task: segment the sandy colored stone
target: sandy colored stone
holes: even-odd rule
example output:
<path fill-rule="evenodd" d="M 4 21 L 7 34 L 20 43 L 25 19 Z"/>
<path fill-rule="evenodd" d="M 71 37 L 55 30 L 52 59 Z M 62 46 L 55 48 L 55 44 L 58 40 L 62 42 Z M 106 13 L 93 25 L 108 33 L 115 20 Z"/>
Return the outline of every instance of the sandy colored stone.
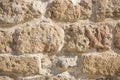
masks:
<path fill-rule="evenodd" d="M 92 75 L 112 75 L 110 76 L 119 75 L 120 73 L 119 69 L 120 71 L 120 55 L 115 53 L 112 51 L 107 51 L 109 52 L 95 53 L 96 52 L 92 53 L 84 54 L 82 55 L 83 63 L 83 73 L 89 74 Z"/>
<path fill-rule="evenodd" d="M 89 47 L 89 40 L 86 35 L 85 31 L 85 27 L 83 26 L 79 23 L 75 23 L 71 24 L 65 25 L 65 30 L 64 28 L 65 32 L 65 44 L 63 48 L 63 51 L 66 52 L 85 52 Z"/>
<path fill-rule="evenodd" d="M 0 76 L 0 80 L 15 80 L 11 78 L 6 76 Z"/>
<path fill-rule="evenodd" d="M 0 54 L 3 53 L 11 53 L 12 51 L 12 32 L 4 31 L 0 30 Z"/>
<path fill-rule="evenodd" d="M 62 74 L 58 74 L 55 76 L 50 76 L 49 75 L 48 80 L 77 80 L 71 75 L 70 74 L 70 73 L 66 71 L 67 72 L 60 73 Z"/>
<path fill-rule="evenodd" d="M 73 4 L 71 0 L 53 0 L 53 1 L 50 5 L 49 7 L 48 5 L 48 8 L 47 15 L 54 20 L 60 21 L 64 22 L 62 21 L 67 22 L 75 22 L 79 20 L 80 16 L 80 6 L 78 4 L 76 5 Z"/>
<path fill-rule="evenodd" d="M 90 45 L 89 43 L 90 47 L 91 48 L 95 48 L 99 51 L 100 50 L 104 50 L 102 51 L 109 50 L 111 48 L 111 44 L 112 40 L 110 39 L 112 39 L 111 35 L 112 31 L 111 27 L 108 27 L 110 26 L 104 23 L 99 23 L 97 24 L 91 24 L 85 25 L 86 34 L 90 41 Z"/>
<path fill-rule="evenodd" d="M 18 75 L 28 76 L 29 75 L 33 75 L 40 74 L 41 64 L 41 58 L 38 56 L 41 56 L 37 54 L 35 55 L 36 54 L 32 55 L 33 54 L 29 55 L 31 54 L 26 55 L 22 55 L 18 56 L 13 55 L 1 54 L 0 57 L 0 66 L 1 64 L 0 69 L 0 73 L 4 73 L 12 75 L 14 75 L 14 77 Z"/>
<path fill-rule="evenodd" d="M 106 5 L 105 7 L 106 3 L 106 0 L 92 0 L 93 9 L 92 10 L 93 14 L 92 12 L 92 17 L 93 21 L 103 21 L 105 18 L 105 11 Z"/>
<path fill-rule="evenodd" d="M 55 24 L 51 22 L 49 23 L 50 22 L 46 22 L 42 23 L 38 24 L 40 25 L 31 26 L 27 26 L 23 28 L 17 29 L 16 30 L 14 36 L 14 43 L 15 41 L 14 50 L 19 54 L 31 53 L 35 53 L 46 52 L 55 53 L 61 50 L 62 47 L 64 43 L 64 30 L 63 32 L 62 28 L 59 27 Z"/>
<path fill-rule="evenodd" d="M 116 46 L 119 50 L 120 48 L 120 22 L 116 24 L 115 30 L 114 33 L 115 31 L 114 38 L 114 42 L 115 48 Z"/>
<path fill-rule="evenodd" d="M 120 17 L 120 0 L 113 0 L 115 1 L 111 0 L 106 0 L 106 17 L 114 17 L 119 19 Z"/>
<path fill-rule="evenodd" d="M 119 19 L 120 17 L 120 0 L 92 0 L 93 7 L 92 11 L 93 9 L 93 15 L 92 13 L 93 16 L 92 17 L 93 21 L 104 21 L 105 18 L 114 18 Z"/>
<path fill-rule="evenodd" d="M 58 57 L 58 63 L 56 63 L 60 65 L 58 66 L 64 68 L 69 68 L 77 66 L 77 62 L 78 58 L 77 56 L 72 57 L 72 56 L 67 57 L 65 56 L 62 56 Z"/>
<path fill-rule="evenodd" d="M 37 75 L 35 76 L 22 77 L 19 77 L 19 80 L 46 80 L 46 77 L 41 75 Z"/>
<path fill-rule="evenodd" d="M 39 2 L 32 1 L 28 0 L 30 1 L 24 0 L 1 0 L 0 3 L 0 27 L 7 27 L 15 25 L 15 24 L 25 22 L 31 20 L 33 18 L 40 17 L 41 15 L 40 9 L 37 9 L 41 7 L 39 5 L 40 0 Z"/>
<path fill-rule="evenodd" d="M 81 7 L 81 12 L 80 19 L 87 19 L 91 17 L 92 11 L 92 0 L 81 0 L 81 2 L 79 3 Z"/>

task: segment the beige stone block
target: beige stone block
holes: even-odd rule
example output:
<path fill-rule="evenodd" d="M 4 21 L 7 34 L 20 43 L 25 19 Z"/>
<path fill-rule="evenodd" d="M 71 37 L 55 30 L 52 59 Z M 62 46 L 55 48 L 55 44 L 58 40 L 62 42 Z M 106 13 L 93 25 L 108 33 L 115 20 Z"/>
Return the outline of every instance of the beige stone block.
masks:
<path fill-rule="evenodd" d="M 40 17 L 41 15 L 41 13 L 39 9 L 34 7 L 36 7 L 36 6 L 39 7 L 41 7 L 39 5 L 41 4 L 35 4 L 35 6 L 34 6 L 34 2 L 29 0 L 30 1 L 24 0 L 11 0 L 13 1 L 9 0 L 1 0 L 0 3 L 0 27 L 8 27 L 18 24 L 18 23 L 22 23 L 30 20 L 33 18 Z"/>
<path fill-rule="evenodd" d="M 0 76 L 0 80 L 15 80 L 7 76 Z"/>
<path fill-rule="evenodd" d="M 82 55 L 83 63 L 83 73 L 89 74 L 92 75 L 105 75 L 110 76 L 108 75 L 112 76 L 119 75 L 120 65 L 120 55 L 110 51 L 107 52 L 97 53 L 96 52 L 92 53 L 84 54 Z"/>
<path fill-rule="evenodd" d="M 114 38 L 114 44 L 116 48 L 120 49 L 120 21 L 119 23 L 117 23 L 115 28 L 114 31 L 115 29 L 114 33 L 115 31 Z"/>
<path fill-rule="evenodd" d="M 67 22 L 75 22 L 79 20 L 80 16 L 80 7 L 77 3 L 77 5 L 73 5 L 75 4 L 70 0 L 54 0 L 50 5 L 48 8 L 47 15 L 54 20 L 60 21 L 64 22 L 62 21 Z"/>
<path fill-rule="evenodd" d="M 27 26 L 23 28 L 16 29 L 15 33 L 14 34 L 14 43 L 15 41 L 14 49 L 17 53 L 21 54 L 30 53 L 35 53 L 46 52 L 55 53 L 61 50 L 61 49 L 64 44 L 64 33 L 63 29 L 59 27 L 55 24 L 54 23 L 44 22 L 46 23 L 41 23 L 38 25 L 33 26 L 31 27 L 32 26 Z"/>
<path fill-rule="evenodd" d="M 81 23 L 71 23 L 73 24 L 68 24 L 63 27 L 65 27 L 64 32 L 65 30 L 65 44 L 63 48 L 63 51 L 66 52 L 76 52 L 74 53 L 79 52 L 85 52 L 89 47 L 89 40 L 86 35 L 85 28 Z"/>
<path fill-rule="evenodd" d="M 9 74 L 12 75 L 17 75 L 15 76 L 20 75 L 26 76 L 31 75 L 33 75 L 40 74 L 41 66 L 41 59 L 39 54 L 33 54 L 35 55 L 31 54 L 25 55 L 14 56 L 16 55 L 1 54 L 0 57 L 0 66 L 1 64 L 0 68 L 0 72 L 3 73 Z"/>
<path fill-rule="evenodd" d="M 0 54 L 3 53 L 11 53 L 12 51 L 12 35 L 13 33 L 12 32 L 4 31 L 0 30 Z"/>

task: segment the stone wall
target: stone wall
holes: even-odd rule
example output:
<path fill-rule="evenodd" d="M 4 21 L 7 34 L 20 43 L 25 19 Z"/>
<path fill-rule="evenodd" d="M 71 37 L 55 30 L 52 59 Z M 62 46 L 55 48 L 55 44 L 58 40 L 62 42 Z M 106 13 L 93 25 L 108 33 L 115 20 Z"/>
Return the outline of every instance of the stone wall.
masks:
<path fill-rule="evenodd" d="M 0 80 L 120 80 L 120 22 L 120 0 L 0 0 Z"/>

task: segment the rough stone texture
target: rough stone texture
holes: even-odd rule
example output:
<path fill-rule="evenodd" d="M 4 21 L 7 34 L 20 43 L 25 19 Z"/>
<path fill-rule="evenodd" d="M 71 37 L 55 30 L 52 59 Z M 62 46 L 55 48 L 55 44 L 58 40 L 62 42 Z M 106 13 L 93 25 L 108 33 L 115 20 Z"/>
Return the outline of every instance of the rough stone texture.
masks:
<path fill-rule="evenodd" d="M 114 43 L 115 47 L 119 48 L 120 50 L 120 24 L 119 22 L 116 26 L 115 30 L 114 39 Z"/>
<path fill-rule="evenodd" d="M 14 39 L 15 44 L 14 47 L 15 51 L 20 54 L 30 53 L 34 53 L 47 52 L 54 53 L 60 51 L 64 43 L 64 33 L 62 29 L 62 28 L 59 27 L 53 23 L 49 23 L 45 22 L 47 23 L 40 23 L 40 24 L 33 27 L 28 26 L 27 28 L 27 26 L 23 28 L 19 29 L 18 28 L 15 32 Z"/>
<path fill-rule="evenodd" d="M 93 7 L 93 11 L 92 9 L 93 12 L 92 16 L 93 14 L 92 19 L 95 21 L 102 21 L 106 18 L 115 18 L 119 19 L 120 17 L 120 1 L 118 0 L 113 0 L 115 1 L 111 0 L 92 0 Z"/>
<path fill-rule="evenodd" d="M 92 0 L 81 0 L 81 2 L 79 3 L 81 7 L 81 12 L 80 19 L 87 19 L 91 17 L 92 11 Z"/>
<path fill-rule="evenodd" d="M 74 24 L 65 25 L 66 28 L 64 29 L 65 31 L 65 44 L 63 50 L 66 52 L 85 52 L 89 47 L 89 40 L 86 35 L 85 32 L 85 27 L 78 23 Z"/>
<path fill-rule="evenodd" d="M 37 75 L 35 76 L 24 77 L 20 77 L 17 79 L 22 80 L 46 80 L 46 78 L 45 77 L 40 75 Z"/>
<path fill-rule="evenodd" d="M 79 20 L 80 16 L 80 6 L 78 5 L 74 5 L 71 0 L 55 0 L 50 4 L 52 5 L 48 6 L 48 8 L 47 15 L 51 18 L 58 21 L 73 22 L 75 22 Z"/>
<path fill-rule="evenodd" d="M 120 34 L 119 36 L 120 30 L 120 0 L 0 0 L 0 80 L 58 80 L 120 80 L 120 38 Z"/>
<path fill-rule="evenodd" d="M 83 72 L 89 74 L 105 75 L 109 75 L 107 76 L 112 75 L 110 76 L 119 75 L 120 73 L 119 74 L 120 70 L 119 72 L 120 69 L 120 55 L 117 54 L 113 52 L 111 52 L 107 51 L 109 52 L 98 53 L 94 53 L 84 54 L 82 55 L 83 61 Z"/>
<path fill-rule="evenodd" d="M 0 3 L 0 27 L 8 27 L 14 25 L 18 23 L 27 21 L 33 18 L 37 17 L 41 15 L 41 13 L 39 9 L 39 5 L 40 5 L 37 1 L 36 3 L 33 1 L 21 0 L 17 1 L 19 0 L 1 0 Z"/>
<path fill-rule="evenodd" d="M 0 76 L 0 80 L 15 80 L 11 78 L 6 76 Z"/>
<path fill-rule="evenodd" d="M 0 54 L 3 53 L 11 53 L 12 51 L 12 32 L 4 31 L 0 30 Z"/>
<path fill-rule="evenodd" d="M 48 80 L 74 80 L 76 79 L 67 72 L 62 72 L 64 73 L 59 74 L 56 76 L 54 76 L 48 77 Z"/>
<path fill-rule="evenodd" d="M 41 73 L 40 72 L 41 64 L 41 60 L 39 56 L 41 56 L 36 54 L 37 55 L 25 55 L 17 56 L 4 54 L 2 55 L 1 53 L 0 58 L 0 66 L 1 64 L 0 69 L 0 73 L 6 73 L 13 74 L 17 76 L 18 75 L 24 75 L 22 76 L 33 75 Z"/>
<path fill-rule="evenodd" d="M 98 23 L 100 24 L 95 24 L 85 25 L 86 32 L 88 39 L 89 37 L 90 43 L 90 48 L 94 47 L 95 48 L 98 50 L 104 50 L 102 51 L 107 50 L 111 48 L 111 42 L 112 36 L 111 38 L 112 31 L 111 27 L 108 25 L 104 23 Z"/>
<path fill-rule="evenodd" d="M 119 19 L 120 17 L 120 0 L 113 0 L 115 1 L 111 0 L 107 0 L 106 3 L 106 15 L 104 16 L 109 17 L 114 17 Z"/>
<path fill-rule="evenodd" d="M 59 66 L 63 67 L 64 68 L 68 68 L 77 66 L 77 62 L 78 58 L 77 56 L 73 57 L 72 56 L 70 57 L 61 56 L 63 57 L 58 57 L 58 62 Z"/>

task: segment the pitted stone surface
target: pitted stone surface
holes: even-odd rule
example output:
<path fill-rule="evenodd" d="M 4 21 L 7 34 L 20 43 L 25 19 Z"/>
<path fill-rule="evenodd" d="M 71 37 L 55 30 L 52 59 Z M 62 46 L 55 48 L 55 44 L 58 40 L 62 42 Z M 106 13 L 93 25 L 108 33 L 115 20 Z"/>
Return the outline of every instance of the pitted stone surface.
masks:
<path fill-rule="evenodd" d="M 73 4 L 71 0 L 54 0 L 51 5 L 52 6 L 49 6 L 47 13 L 48 16 L 53 19 L 59 21 L 71 22 L 75 22 L 79 20 L 80 16 L 80 6 L 78 4 L 76 5 Z"/>
<path fill-rule="evenodd" d="M 39 9 L 37 8 L 36 7 L 35 9 L 34 2 L 29 0 L 30 1 L 24 0 L 18 0 L 20 1 L 16 0 L 1 0 L 0 3 L 0 27 L 7 27 L 12 26 L 18 23 L 28 21 L 33 18 L 35 18 L 42 15 L 41 14 L 41 13 Z M 39 6 L 39 4 L 35 4 L 35 5 Z"/>
<path fill-rule="evenodd" d="M 12 35 L 13 33 L 12 32 L 4 31 L 0 30 L 0 54 L 5 53 L 12 53 Z"/>
<path fill-rule="evenodd" d="M 100 75 L 109 75 L 114 76 L 115 75 L 119 75 L 120 65 L 120 55 L 113 52 L 111 52 L 107 51 L 109 52 L 98 53 L 94 53 L 84 54 L 82 55 L 83 63 L 83 72 L 87 74 Z"/>
<path fill-rule="evenodd" d="M 17 53 L 21 54 L 30 53 L 34 53 L 47 52 L 54 53 L 60 51 L 64 43 L 64 30 L 63 32 L 62 28 L 58 27 L 56 24 L 52 23 L 45 22 L 47 23 L 40 23 L 40 24 L 33 27 L 29 26 L 27 28 L 27 26 L 23 28 L 19 29 L 16 30 L 14 36 L 14 40 L 16 44 L 14 45 L 14 49 L 15 49 Z"/>
<path fill-rule="evenodd" d="M 78 23 L 74 24 L 65 25 L 65 30 L 64 28 L 65 32 L 65 44 L 63 50 L 66 52 L 85 52 L 89 47 L 89 40 L 86 35 L 85 32 L 85 27 Z"/>
<path fill-rule="evenodd" d="M 5 72 L 10 74 L 21 75 L 26 76 L 31 75 L 40 74 L 41 64 L 41 60 L 39 56 L 41 56 L 36 54 L 37 55 L 24 55 L 18 56 L 3 54 L 1 54 L 0 57 L 0 63 L 1 67 L 0 65 L 0 71 L 1 73 L 5 73 Z"/>
<path fill-rule="evenodd" d="M 117 24 L 115 30 L 114 38 L 114 42 L 115 48 L 116 46 L 119 50 L 120 48 L 120 22 L 118 23 Z"/>
<path fill-rule="evenodd" d="M 100 24 L 91 24 L 85 25 L 87 37 L 89 38 L 90 42 L 90 48 L 92 48 L 92 47 L 97 49 L 98 50 L 104 50 L 102 51 L 109 50 L 111 47 L 111 42 L 112 42 L 111 38 L 112 40 L 111 33 L 112 35 L 112 31 L 111 26 L 110 28 L 107 24 L 103 23 L 98 23 Z"/>

